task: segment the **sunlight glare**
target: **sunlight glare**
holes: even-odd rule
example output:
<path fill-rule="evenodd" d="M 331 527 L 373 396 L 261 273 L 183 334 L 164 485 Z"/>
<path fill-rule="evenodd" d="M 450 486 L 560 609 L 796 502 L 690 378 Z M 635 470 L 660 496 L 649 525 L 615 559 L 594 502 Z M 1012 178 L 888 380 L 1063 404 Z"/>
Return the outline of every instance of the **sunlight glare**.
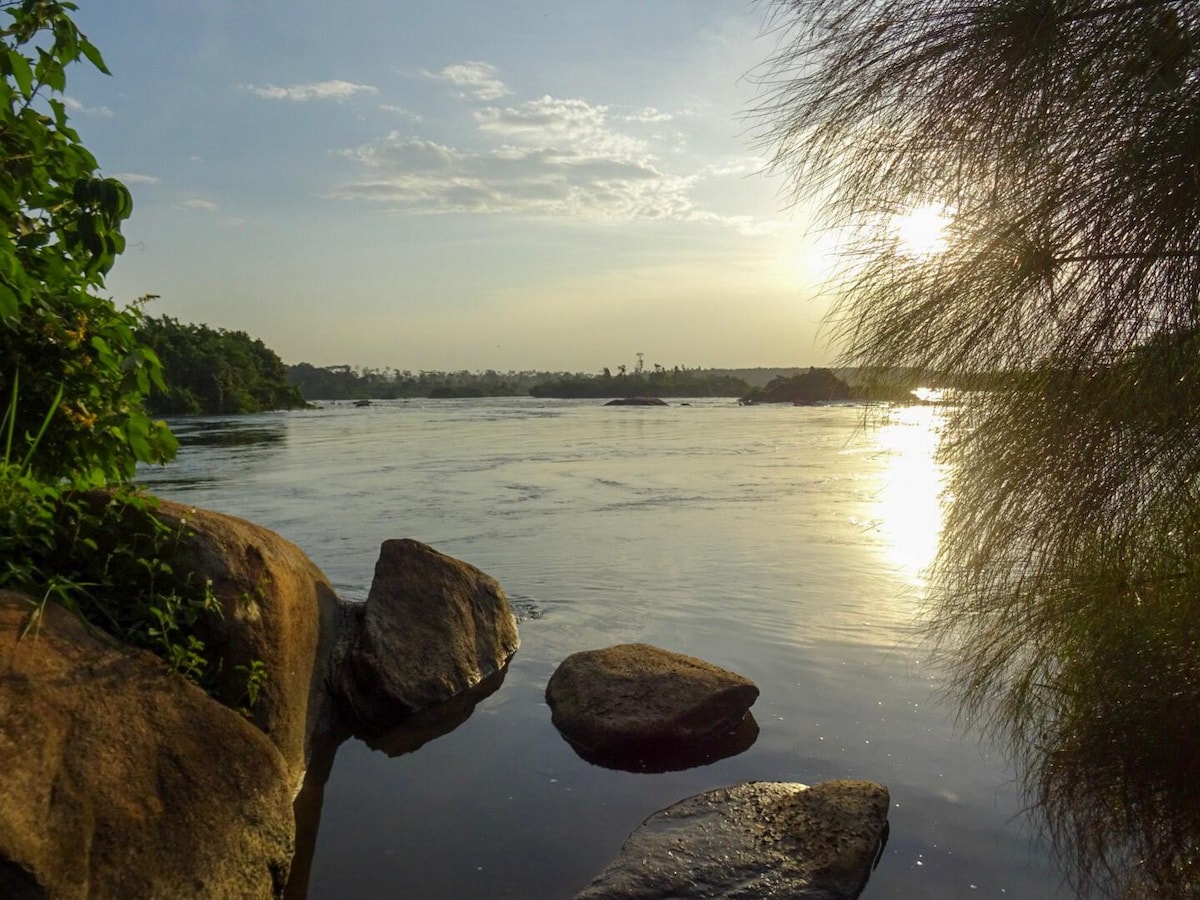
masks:
<path fill-rule="evenodd" d="M 905 214 L 896 216 L 893 222 L 893 228 L 903 253 L 912 256 L 929 256 L 945 251 L 947 244 L 946 230 L 951 220 L 949 212 L 945 206 L 931 203 L 919 206 Z"/>
<path fill-rule="evenodd" d="M 878 445 L 887 455 L 883 486 L 876 500 L 874 517 L 879 531 L 887 540 L 887 556 L 912 579 L 919 582 L 937 553 L 942 525 L 945 485 L 945 471 L 935 456 L 940 437 L 941 414 L 935 407 L 907 407 L 894 411 L 890 420 L 879 428 L 876 438 Z"/>

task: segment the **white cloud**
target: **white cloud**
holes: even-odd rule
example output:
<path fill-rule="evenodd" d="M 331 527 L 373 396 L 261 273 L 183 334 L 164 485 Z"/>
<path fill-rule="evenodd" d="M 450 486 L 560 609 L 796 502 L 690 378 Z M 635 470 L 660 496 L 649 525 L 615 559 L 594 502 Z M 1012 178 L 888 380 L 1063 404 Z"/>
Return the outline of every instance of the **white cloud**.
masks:
<path fill-rule="evenodd" d="M 79 113 L 99 118 L 111 118 L 115 114 L 108 106 L 88 107 L 76 99 L 65 95 L 61 99 L 66 109 L 72 113 Z"/>
<path fill-rule="evenodd" d="M 296 102 L 324 99 L 344 100 L 358 93 L 376 94 L 378 90 L 374 86 L 339 80 L 326 81 L 294 85 L 283 87 L 270 84 L 266 85 L 240 84 L 240 88 L 264 99 L 275 100 L 286 100 Z"/>
<path fill-rule="evenodd" d="M 126 184 L 141 184 L 152 185 L 159 184 L 160 180 L 158 177 L 139 173 L 115 173 L 112 177 Z"/>
<path fill-rule="evenodd" d="M 423 71 L 424 76 L 432 79 L 447 81 L 465 89 L 459 96 L 470 96 L 480 100 L 494 100 L 513 93 L 498 77 L 498 69 L 490 63 L 479 61 L 468 61 L 460 64 L 447 65 L 438 73 Z"/>
<path fill-rule="evenodd" d="M 188 198 L 176 204 L 176 208 L 209 213 L 215 212 L 219 209 L 216 204 L 206 200 L 198 198 Z"/>

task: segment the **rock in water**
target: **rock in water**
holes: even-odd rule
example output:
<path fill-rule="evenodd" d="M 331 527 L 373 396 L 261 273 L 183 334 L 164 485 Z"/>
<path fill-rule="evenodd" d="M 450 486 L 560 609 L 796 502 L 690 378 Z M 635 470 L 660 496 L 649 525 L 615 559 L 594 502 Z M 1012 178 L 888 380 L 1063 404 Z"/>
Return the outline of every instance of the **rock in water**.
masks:
<path fill-rule="evenodd" d="M 474 567 L 438 552 L 420 542 L 406 539 L 384 541 L 366 604 L 359 606 L 357 631 L 351 623 L 332 676 L 339 707 L 353 729 L 368 733 L 388 730 L 404 718 L 453 697 L 502 669 L 520 644 L 514 615 L 498 582 Z"/>
<path fill-rule="evenodd" d="M 48 604 L 27 634 L 20 636 L 36 606 L 29 598 L 0 590 L 0 844 L 0 897 L 108 900 L 131 898 L 262 898 L 282 895 L 294 846 L 291 779 L 283 756 L 267 737 L 238 714 L 215 701 L 146 652 L 123 647 L 91 630 L 60 606 Z"/>
<path fill-rule="evenodd" d="M 832 781 L 809 788 L 797 783 L 746 783 L 701 794 L 656 813 L 633 832 L 614 861 L 574 900 L 691 900 L 696 897 L 711 900 L 851 900 L 861 894 L 886 839 L 889 794 L 883 786 L 867 781 Z"/>
<path fill-rule="evenodd" d="M 589 759 L 642 757 L 647 760 L 674 756 L 685 750 L 693 754 L 707 744 L 720 742 L 739 726 L 760 692 L 751 680 L 698 659 L 645 644 L 631 644 L 572 654 L 560 664 L 548 683 L 546 694 L 555 727 Z"/>
<path fill-rule="evenodd" d="M 604 404 L 606 406 L 669 406 L 668 402 L 656 397 L 631 397 L 627 398 L 616 398 L 609 401 Z"/>

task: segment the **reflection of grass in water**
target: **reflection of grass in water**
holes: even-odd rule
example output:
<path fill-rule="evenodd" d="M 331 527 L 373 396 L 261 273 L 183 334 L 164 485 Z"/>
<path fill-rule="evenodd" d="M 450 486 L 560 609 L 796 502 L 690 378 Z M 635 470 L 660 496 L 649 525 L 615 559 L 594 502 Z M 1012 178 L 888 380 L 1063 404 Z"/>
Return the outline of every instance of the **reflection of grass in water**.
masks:
<path fill-rule="evenodd" d="M 1196 585 L 1189 578 L 1125 603 L 1113 596 L 1097 598 L 1118 601 L 1094 607 L 1078 617 L 1056 679 L 1057 696 L 1048 698 L 1044 734 L 1028 745 L 1029 780 L 1058 846 L 1071 858 L 1080 889 L 1098 887 L 1118 896 L 1184 897 L 1200 894 L 1198 837 L 1200 833 L 1200 736 L 1195 719 L 1200 708 L 1200 664 L 1196 643 Z"/>
<path fill-rule="evenodd" d="M 968 398 L 957 414 L 946 455 L 954 464 L 946 529 L 934 577 L 929 628 L 951 663 L 952 682 L 965 718 L 1007 742 L 1022 767 L 1022 778 L 1079 892 L 1134 897 L 1188 897 L 1200 893 L 1197 842 L 1200 837 L 1200 646 L 1200 505 L 1191 473 L 1200 471 L 1200 446 L 1187 432 L 1200 387 L 1189 389 L 1160 365 L 1137 361 L 1088 373 L 1045 372 L 1030 376 L 1014 389 Z"/>
<path fill-rule="evenodd" d="M 259 446 L 285 443 L 286 431 L 281 428 L 267 428 L 231 427 L 224 425 L 222 427 L 209 429 L 201 428 L 188 432 L 184 432 L 179 435 L 180 446 L 229 447 Z"/>

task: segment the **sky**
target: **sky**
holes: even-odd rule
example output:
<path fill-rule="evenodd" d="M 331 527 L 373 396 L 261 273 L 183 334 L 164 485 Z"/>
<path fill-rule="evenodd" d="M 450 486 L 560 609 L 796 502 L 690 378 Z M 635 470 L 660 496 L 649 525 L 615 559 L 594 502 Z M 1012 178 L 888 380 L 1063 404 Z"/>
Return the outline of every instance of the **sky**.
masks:
<path fill-rule="evenodd" d="M 147 312 L 254 334 L 290 363 L 425 369 L 594 371 L 636 362 L 712 367 L 821 365 L 836 357 L 827 343 L 809 211 L 790 205 L 786 180 L 765 171 L 769 154 L 749 113 L 762 94 L 752 75 L 776 47 L 766 27 L 767 5 L 753 0 L 508 0 L 345 0 L 337 5 L 306 0 L 81 0 L 75 20 L 106 58 L 111 78 L 78 64 L 68 72 L 66 96 L 73 123 L 107 175 L 123 179 L 135 197 L 126 250 L 108 279 L 107 290 L 120 304 L 155 293 Z"/>

